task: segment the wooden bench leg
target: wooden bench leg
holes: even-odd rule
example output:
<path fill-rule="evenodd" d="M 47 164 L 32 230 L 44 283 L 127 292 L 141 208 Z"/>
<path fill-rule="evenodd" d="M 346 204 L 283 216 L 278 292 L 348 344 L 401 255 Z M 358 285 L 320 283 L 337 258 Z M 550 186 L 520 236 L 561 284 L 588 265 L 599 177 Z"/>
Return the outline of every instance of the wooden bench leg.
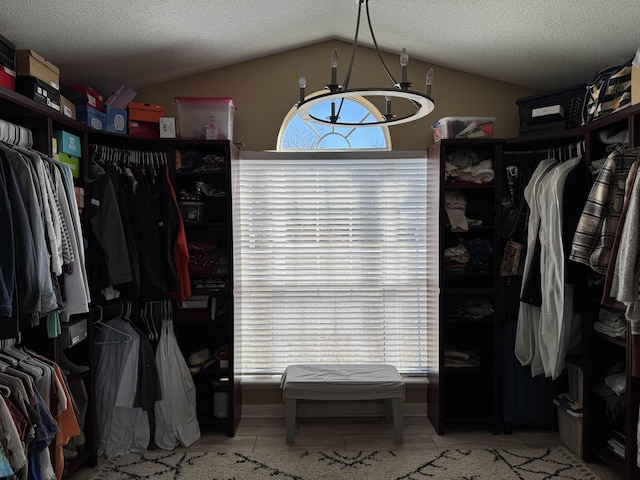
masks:
<path fill-rule="evenodd" d="M 285 415 L 286 437 L 286 443 L 291 445 L 294 441 L 295 430 L 296 410 L 296 399 L 286 398 L 285 401 Z"/>
<path fill-rule="evenodd" d="M 391 399 L 392 403 L 392 411 L 393 419 L 395 434 L 395 443 L 403 443 L 403 398 L 398 397 Z"/>

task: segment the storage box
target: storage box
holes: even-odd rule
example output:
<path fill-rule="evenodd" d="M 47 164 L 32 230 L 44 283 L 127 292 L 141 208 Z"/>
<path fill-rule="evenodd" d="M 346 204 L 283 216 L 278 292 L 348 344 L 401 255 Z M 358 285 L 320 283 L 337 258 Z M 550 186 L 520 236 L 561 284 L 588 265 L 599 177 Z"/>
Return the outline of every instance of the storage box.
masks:
<path fill-rule="evenodd" d="M 61 348 L 69 348 L 79 343 L 87 338 L 87 319 L 81 319 L 79 320 L 61 324 L 62 333 L 60 338 Z"/>
<path fill-rule="evenodd" d="M 66 153 L 73 156 L 82 157 L 81 148 L 81 142 L 79 137 L 63 130 L 56 130 L 55 135 L 57 142 L 57 149 L 59 153 Z"/>
<path fill-rule="evenodd" d="M 80 157 L 71 155 L 63 152 L 58 152 L 58 160 L 70 166 L 72 175 L 75 178 L 79 178 L 80 174 Z"/>
<path fill-rule="evenodd" d="M 76 106 L 76 112 L 77 120 L 85 123 L 92 128 L 96 130 L 104 131 L 106 127 L 106 115 L 102 112 L 88 106 Z"/>
<path fill-rule="evenodd" d="M 0 86 L 11 90 L 15 90 L 15 81 L 16 75 L 15 71 L 11 70 L 9 67 L 2 65 L 0 68 Z"/>
<path fill-rule="evenodd" d="M 15 53 L 16 49 L 14 44 L 3 36 L 0 34 L 0 65 L 8 67 L 10 70 L 15 71 Z"/>
<path fill-rule="evenodd" d="M 180 201 L 179 204 L 179 208 L 182 216 L 185 223 L 192 224 L 203 223 L 205 220 L 205 208 L 206 204 L 205 202 L 191 201 Z"/>
<path fill-rule="evenodd" d="M 26 76 L 35 77 L 41 80 L 51 87 L 58 91 L 60 90 L 60 79 L 59 81 L 60 72 L 59 68 L 36 53 L 31 50 L 17 50 L 15 55 L 16 63 L 15 71 L 18 76 Z"/>
<path fill-rule="evenodd" d="M 68 99 L 65 96 L 61 95 L 60 100 L 61 113 L 69 118 L 76 119 L 76 108 L 74 104 Z"/>
<path fill-rule="evenodd" d="M 154 139 L 155 138 L 159 138 L 159 124 L 154 122 L 134 121 L 130 119 L 128 121 L 128 131 L 129 135 L 138 137 Z"/>
<path fill-rule="evenodd" d="M 454 138 L 492 138 L 494 133 L 495 117 L 445 117 L 433 123 L 434 140 L 437 141 L 441 139 Z"/>
<path fill-rule="evenodd" d="M 516 103 L 519 109 L 520 131 L 527 132 L 527 127 L 531 126 L 532 113 L 533 109 L 555 105 L 559 105 L 562 109 L 564 113 L 564 122 L 565 128 L 575 128 L 581 126 L 582 122 L 582 111 L 586 90 L 586 84 L 581 84 L 546 93 L 525 97 L 517 100 Z"/>
<path fill-rule="evenodd" d="M 179 307 L 183 309 L 207 309 L 209 306 L 209 295 L 194 295 L 180 302 Z"/>
<path fill-rule="evenodd" d="M 65 85 L 65 87 L 79 92 L 86 98 L 86 102 L 82 104 L 76 102 L 76 106 L 81 106 L 83 105 L 88 106 L 100 111 L 104 110 L 104 99 L 102 95 L 92 87 L 88 85 Z"/>
<path fill-rule="evenodd" d="M 104 101 L 105 106 L 115 107 L 116 108 L 126 110 L 129 104 L 137 94 L 137 91 L 129 87 L 121 86 L 109 96 L 105 102 Z"/>
<path fill-rule="evenodd" d="M 30 76 L 16 76 L 16 91 L 30 98 L 43 105 L 51 108 L 59 112 L 60 110 L 60 92 L 47 83 L 36 77 Z"/>
<path fill-rule="evenodd" d="M 141 122 L 146 122 L 159 123 L 160 117 L 164 116 L 165 107 L 158 105 L 136 102 L 130 102 L 128 105 L 129 120 Z"/>
<path fill-rule="evenodd" d="M 178 137 L 184 139 L 210 139 L 233 140 L 233 132 L 234 114 L 236 106 L 232 98 L 222 97 L 175 97 L 174 99 L 178 107 Z M 215 132 L 217 126 L 217 135 Z"/>
<path fill-rule="evenodd" d="M 558 408 L 559 436 L 562 443 L 578 456 L 582 457 L 583 453 L 583 415 L 581 411 L 575 411 L 568 407 L 566 403 L 561 396 L 555 398 L 554 401 Z"/>
<path fill-rule="evenodd" d="M 106 132 L 125 134 L 127 133 L 127 112 L 126 110 L 110 106 L 105 106 L 106 124 Z"/>

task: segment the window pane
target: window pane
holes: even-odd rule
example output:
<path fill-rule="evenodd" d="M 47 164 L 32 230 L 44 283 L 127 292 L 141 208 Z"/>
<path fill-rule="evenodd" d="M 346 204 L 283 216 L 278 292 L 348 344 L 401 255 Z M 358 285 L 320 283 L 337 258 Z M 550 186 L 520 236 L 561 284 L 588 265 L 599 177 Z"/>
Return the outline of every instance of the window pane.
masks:
<path fill-rule="evenodd" d="M 291 363 L 391 363 L 403 372 L 424 371 L 427 363 L 426 320 L 428 315 L 437 315 L 437 308 L 427 309 L 427 305 L 437 305 L 437 290 L 428 286 L 427 278 L 437 278 L 437 260 L 427 260 L 427 239 L 433 240 L 426 229 L 428 213 L 439 210 L 427 208 L 426 187 L 426 160 L 424 156 L 393 156 L 388 153 L 359 154 L 310 152 L 305 154 L 262 152 L 243 152 L 240 160 L 233 163 L 234 201 L 234 257 L 236 317 L 242 329 L 237 354 L 237 367 L 244 373 L 281 373 Z"/>
<path fill-rule="evenodd" d="M 384 126 L 379 126 L 362 128 L 342 127 L 305 122 L 294 111 L 285 121 L 281 129 L 279 150 L 315 150 L 322 149 L 339 150 L 370 149 L 391 150 L 388 128 Z M 365 104 L 365 100 L 345 99 L 340 108 L 340 102 L 336 102 L 336 110 L 345 121 L 366 123 L 371 121 L 371 117 L 377 117 L 379 113 L 374 106 Z M 311 108 L 311 114 L 321 118 L 323 112 L 330 112 L 330 102 L 324 102 Z"/>

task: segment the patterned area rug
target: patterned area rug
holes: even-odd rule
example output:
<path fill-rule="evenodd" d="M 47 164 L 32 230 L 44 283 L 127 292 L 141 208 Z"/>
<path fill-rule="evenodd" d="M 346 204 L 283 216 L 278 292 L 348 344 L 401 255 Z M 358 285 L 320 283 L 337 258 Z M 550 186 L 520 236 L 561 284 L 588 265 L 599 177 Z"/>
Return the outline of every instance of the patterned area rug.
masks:
<path fill-rule="evenodd" d="M 342 452 L 322 451 L 275 451 L 260 453 L 189 451 L 133 453 L 108 461 L 91 480 L 149 479 L 162 480 L 260 480 L 265 479 L 288 480 L 422 480 L 426 479 L 449 480 L 526 480 L 559 479 L 568 480 L 599 479 L 583 463 L 561 448 L 548 449 L 529 449 L 419 450 Z"/>

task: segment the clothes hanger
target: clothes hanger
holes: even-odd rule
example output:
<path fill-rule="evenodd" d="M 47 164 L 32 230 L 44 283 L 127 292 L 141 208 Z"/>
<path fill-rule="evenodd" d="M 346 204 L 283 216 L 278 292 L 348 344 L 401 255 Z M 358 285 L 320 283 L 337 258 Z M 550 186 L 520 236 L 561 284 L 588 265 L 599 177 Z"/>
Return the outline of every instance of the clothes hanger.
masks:
<path fill-rule="evenodd" d="M 96 305 L 100 313 L 99 318 L 94 324 L 94 327 L 98 327 L 98 329 L 102 329 L 105 331 L 110 330 L 116 332 L 124 337 L 122 340 L 108 341 L 98 342 L 94 342 L 95 345 L 102 345 L 113 344 L 128 343 L 132 341 L 133 339 L 132 335 L 126 332 L 124 332 L 108 324 L 104 323 L 103 313 L 103 309 L 101 305 Z M 124 304 L 122 304 L 121 317 L 123 317 Z"/>

